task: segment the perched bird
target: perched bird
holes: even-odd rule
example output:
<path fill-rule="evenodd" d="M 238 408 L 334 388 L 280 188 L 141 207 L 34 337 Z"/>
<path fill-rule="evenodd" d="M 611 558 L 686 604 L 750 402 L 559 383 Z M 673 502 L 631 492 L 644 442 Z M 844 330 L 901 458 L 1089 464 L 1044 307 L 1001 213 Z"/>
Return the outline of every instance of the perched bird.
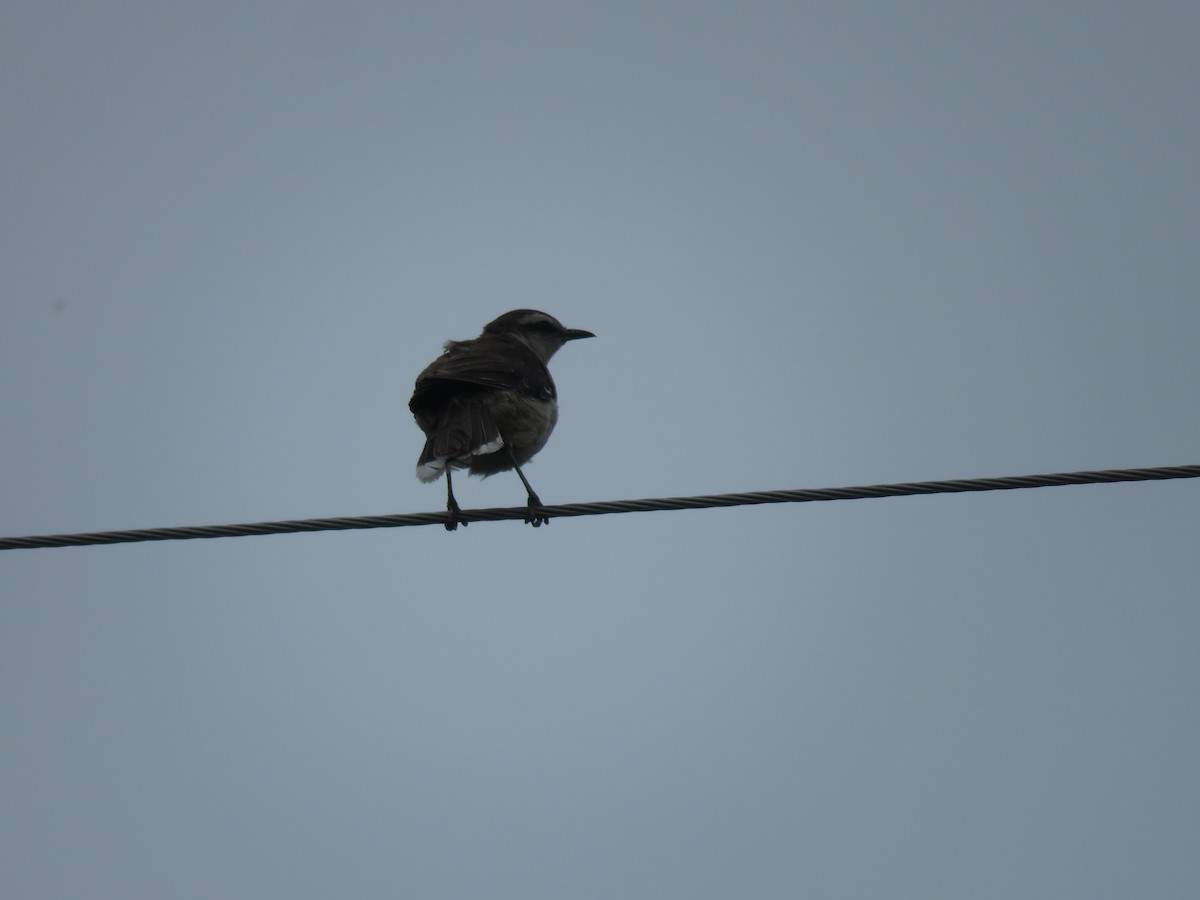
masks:
<path fill-rule="evenodd" d="M 444 472 L 447 480 L 447 530 L 456 530 L 461 510 L 453 495 L 451 470 L 464 469 L 483 477 L 514 468 L 527 491 L 529 511 L 525 521 L 537 527 L 549 521 L 537 496 L 520 468 L 544 447 L 558 419 L 556 388 L 546 364 L 565 342 L 596 336 L 589 331 L 565 328 L 557 319 L 541 311 L 522 309 L 509 311 L 485 326 L 478 339 L 445 342 L 443 354 L 419 374 L 409 407 L 428 439 L 415 467 L 420 481 L 433 482 Z"/>

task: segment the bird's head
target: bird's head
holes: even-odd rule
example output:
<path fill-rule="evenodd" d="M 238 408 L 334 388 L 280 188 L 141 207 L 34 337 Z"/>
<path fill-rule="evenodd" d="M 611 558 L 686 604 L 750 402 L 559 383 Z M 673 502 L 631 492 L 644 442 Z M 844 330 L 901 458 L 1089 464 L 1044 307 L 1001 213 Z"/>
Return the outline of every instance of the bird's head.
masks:
<path fill-rule="evenodd" d="M 556 318 L 540 311 L 528 309 L 508 311 L 484 327 L 483 335 L 505 335 L 515 338 L 530 348 L 543 363 L 547 363 L 557 350 L 568 341 L 594 337 L 593 333 L 584 330 L 566 328 Z"/>

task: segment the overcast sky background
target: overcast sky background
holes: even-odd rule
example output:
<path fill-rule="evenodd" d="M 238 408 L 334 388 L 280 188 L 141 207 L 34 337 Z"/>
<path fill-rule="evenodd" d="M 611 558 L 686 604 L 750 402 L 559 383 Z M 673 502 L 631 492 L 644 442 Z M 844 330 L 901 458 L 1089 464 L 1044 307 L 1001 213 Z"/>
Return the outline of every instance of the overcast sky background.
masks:
<path fill-rule="evenodd" d="M 563 409 L 556 435 L 526 472 L 546 503 L 1200 462 L 1197 355 L 1200 332 L 1200 5 L 1181 2 L 684 3 L 6 2 L 0 6 L 0 460 L 0 535 L 439 510 L 445 493 L 413 477 L 421 436 L 406 408 L 414 377 L 440 350 L 510 308 L 537 307 L 600 337 L 568 347 L 552 362 Z M 559 520 L 537 531 L 516 523 L 3 552 L 0 564 L 0 895 L 16 898 L 931 898 L 1193 898 L 1200 889 L 1200 652 L 1200 483 L 1174 482 Z M 511 474 L 457 484 L 463 507 L 520 505 L 524 491 Z"/>

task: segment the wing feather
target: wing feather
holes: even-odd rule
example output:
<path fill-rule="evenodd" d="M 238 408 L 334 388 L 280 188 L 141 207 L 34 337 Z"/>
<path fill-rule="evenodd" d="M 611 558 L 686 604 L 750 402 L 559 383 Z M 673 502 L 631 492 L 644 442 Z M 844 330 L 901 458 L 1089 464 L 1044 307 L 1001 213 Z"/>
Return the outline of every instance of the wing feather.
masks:
<path fill-rule="evenodd" d="M 547 367 L 526 347 L 518 341 L 503 335 L 485 335 L 475 340 L 447 343 L 445 352 L 431 363 L 418 377 L 409 407 L 416 414 L 434 414 L 445 407 L 453 397 L 463 395 L 463 385 L 472 385 L 482 389 L 514 390 L 528 396 L 547 399 L 555 397 L 555 388 Z"/>

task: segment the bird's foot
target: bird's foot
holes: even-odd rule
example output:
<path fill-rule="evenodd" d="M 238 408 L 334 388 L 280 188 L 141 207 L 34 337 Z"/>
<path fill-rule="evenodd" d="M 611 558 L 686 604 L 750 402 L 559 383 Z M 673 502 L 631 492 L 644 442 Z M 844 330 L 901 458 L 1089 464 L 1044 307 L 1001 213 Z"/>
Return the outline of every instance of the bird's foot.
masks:
<path fill-rule="evenodd" d="M 528 495 L 527 512 L 524 521 L 536 528 L 544 524 L 548 524 L 550 520 L 543 507 L 543 505 L 536 493 L 530 492 Z"/>
<path fill-rule="evenodd" d="M 455 531 L 460 523 L 465 529 L 468 525 L 468 522 L 460 520 L 461 509 L 455 500 L 451 499 L 447 504 L 448 519 L 444 524 L 446 531 Z"/>

